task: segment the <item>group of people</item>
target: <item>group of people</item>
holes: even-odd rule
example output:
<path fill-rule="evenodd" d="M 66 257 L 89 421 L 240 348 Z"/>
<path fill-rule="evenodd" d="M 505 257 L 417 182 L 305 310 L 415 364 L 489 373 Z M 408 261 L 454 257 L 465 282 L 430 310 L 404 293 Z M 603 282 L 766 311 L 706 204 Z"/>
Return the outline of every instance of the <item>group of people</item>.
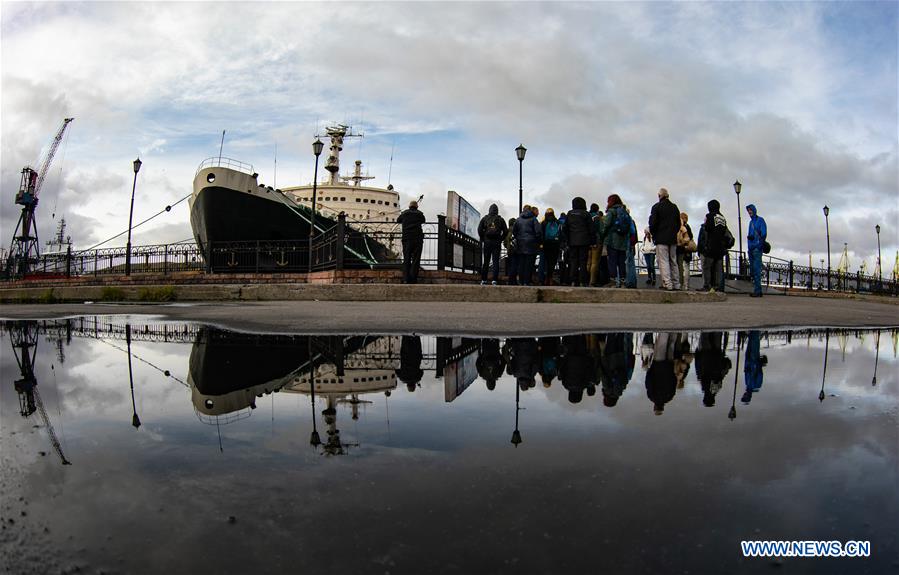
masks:
<path fill-rule="evenodd" d="M 567 392 L 569 403 L 581 403 L 585 395 L 592 398 L 599 389 L 604 406 L 615 407 L 633 377 L 638 353 L 645 376 L 645 391 L 656 415 L 662 415 L 666 406 L 685 385 L 691 366 L 695 364 L 696 376 L 702 390 L 702 404 L 708 407 L 714 406 L 717 393 L 723 388 L 725 379 L 733 365 L 728 355 L 728 333 L 719 331 L 701 332 L 695 342 L 685 333 L 644 333 L 638 346 L 634 346 L 635 333 L 602 333 L 561 336 L 507 338 L 504 343 L 495 338 L 484 338 L 479 341 L 476 369 L 490 391 L 495 389 L 497 381 L 505 374 L 513 377 L 522 391 L 536 387 L 538 378 L 547 389 L 558 379 Z M 743 404 L 749 404 L 754 394 L 761 389 L 767 357 L 761 354 L 760 331 L 737 332 L 738 350 L 745 345 Z M 406 384 L 409 391 L 415 391 L 424 374 L 421 367 L 422 349 L 420 336 L 402 336 L 400 369 L 396 370 L 397 377 Z"/>
<path fill-rule="evenodd" d="M 637 288 L 637 276 L 635 258 L 638 242 L 637 226 L 628 208 L 617 193 L 608 196 L 605 212 L 595 203 L 588 208 L 582 197 L 573 198 L 571 210 L 557 216 L 552 208 L 546 208 L 542 221 L 537 206 L 524 206 L 518 217 L 505 221 L 494 203 L 479 223 L 478 232 L 483 251 L 481 285 L 486 284 L 492 267 L 492 285 L 500 284 L 500 263 L 502 248 L 506 251 L 506 283 L 510 285 L 555 285 Z M 667 189 L 661 188 L 643 234 L 641 251 L 647 268 L 646 284 L 668 290 L 686 290 L 689 286 L 689 266 L 695 254 L 701 257 L 703 285 L 701 291 L 724 291 L 724 258 L 735 241 L 716 199 L 708 202 L 708 211 L 695 240 L 688 216 L 671 201 Z M 747 239 L 754 297 L 761 297 L 761 255 L 768 249 L 766 223 L 751 203 L 746 209 L 750 217 Z"/>

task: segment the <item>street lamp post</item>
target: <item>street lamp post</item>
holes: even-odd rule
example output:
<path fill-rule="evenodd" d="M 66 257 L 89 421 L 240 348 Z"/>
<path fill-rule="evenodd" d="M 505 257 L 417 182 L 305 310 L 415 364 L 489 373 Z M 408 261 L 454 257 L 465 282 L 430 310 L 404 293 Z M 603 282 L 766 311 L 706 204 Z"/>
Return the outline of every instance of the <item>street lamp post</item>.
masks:
<path fill-rule="evenodd" d="M 831 259 L 830 248 L 829 225 L 829 208 L 826 204 L 823 208 L 823 210 L 825 217 L 826 228 L 827 250 L 827 287 L 829 291 L 831 288 Z"/>
<path fill-rule="evenodd" d="M 740 202 L 740 195 L 742 186 L 738 179 L 733 185 L 737 197 L 738 211 L 738 235 L 739 245 L 738 268 L 738 275 L 742 277 L 744 266 L 743 262 L 742 239 L 741 209 Z"/>
<path fill-rule="evenodd" d="M 315 157 L 315 162 L 313 186 L 313 192 L 311 208 L 311 214 L 308 241 L 309 248 L 308 259 L 308 272 L 312 273 L 312 243 L 314 232 L 314 226 L 315 212 L 317 200 L 317 173 L 319 158 L 322 152 L 324 144 L 318 137 L 313 143 L 313 150 Z"/>
<path fill-rule="evenodd" d="M 882 286 L 882 262 L 881 255 L 880 234 L 881 228 L 878 223 L 875 227 L 877 236 L 878 252 L 878 258 L 877 262 L 878 272 L 878 283 L 879 287 Z"/>
<path fill-rule="evenodd" d="M 129 218 L 128 235 L 126 251 L 126 276 L 130 276 L 131 270 L 131 235 L 132 231 L 133 209 L 136 184 L 136 178 L 142 164 L 141 160 L 138 157 L 133 163 L 134 178 L 130 205 Z"/>
<path fill-rule="evenodd" d="M 520 214 L 523 208 L 523 188 L 522 184 L 523 168 L 523 162 L 527 149 L 521 144 L 515 149 L 520 168 L 519 175 L 519 191 L 518 214 Z"/>

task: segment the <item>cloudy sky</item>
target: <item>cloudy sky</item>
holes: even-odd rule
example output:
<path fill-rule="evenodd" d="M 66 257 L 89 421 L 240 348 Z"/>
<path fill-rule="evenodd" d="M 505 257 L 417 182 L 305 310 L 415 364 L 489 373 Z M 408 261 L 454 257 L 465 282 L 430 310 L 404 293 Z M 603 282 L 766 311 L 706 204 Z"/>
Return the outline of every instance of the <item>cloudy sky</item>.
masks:
<path fill-rule="evenodd" d="M 889 272 L 899 244 L 899 145 L 897 109 L 897 32 L 899 13 L 896 2 L 712 3 L 23 3 L 2 3 L 2 21 L 2 243 L 9 244 L 19 211 L 13 201 L 22 166 L 36 163 L 64 117 L 75 116 L 42 191 L 38 215 L 40 237 L 47 239 L 61 216 L 67 218 L 76 247 L 86 248 L 127 228 L 133 158 L 141 156 L 134 219 L 140 221 L 190 193 L 193 174 L 203 159 L 217 154 L 222 130 L 227 130 L 223 154 L 253 164 L 263 183 L 283 187 L 311 182 L 313 171 L 312 139 L 328 122 L 348 122 L 366 138 L 349 142 L 344 151 L 345 168 L 358 156 L 383 186 L 389 178 L 406 200 L 424 193 L 424 210 L 431 216 L 444 210 L 446 190 L 456 190 L 483 211 L 493 201 L 510 217 L 517 203 L 518 167 L 514 149 L 521 142 L 529 149 L 524 165 L 524 201 L 560 210 L 577 194 L 603 205 L 609 193 L 619 193 L 641 223 L 663 185 L 698 229 L 708 199 L 719 198 L 732 229 L 737 227 L 734 179 L 743 182 L 742 203 L 754 202 L 767 221 L 775 255 L 807 262 L 810 250 L 817 265 L 826 250 L 822 206 L 829 205 L 834 266 L 846 241 L 854 270 L 865 257 L 871 269 L 876 252 L 875 224 L 881 224 L 885 271 Z M 135 232 L 134 243 L 174 242 L 191 237 L 186 201 Z"/>

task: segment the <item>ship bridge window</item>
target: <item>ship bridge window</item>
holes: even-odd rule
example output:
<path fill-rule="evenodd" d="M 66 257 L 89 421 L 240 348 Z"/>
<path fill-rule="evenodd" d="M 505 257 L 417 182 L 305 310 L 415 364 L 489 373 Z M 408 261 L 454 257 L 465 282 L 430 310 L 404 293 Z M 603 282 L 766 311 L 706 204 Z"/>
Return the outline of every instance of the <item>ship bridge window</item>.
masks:
<path fill-rule="evenodd" d="M 369 203 L 369 201 L 366 197 L 366 199 L 363 199 L 363 203 Z"/>
<path fill-rule="evenodd" d="M 215 174 L 210 172 L 207 176 L 207 182 L 211 183 L 215 181 L 216 177 Z"/>
<path fill-rule="evenodd" d="M 361 198 L 357 198 L 354 200 L 358 203 L 361 202 Z"/>
<path fill-rule="evenodd" d="M 330 197 L 326 197 L 325 196 L 324 201 L 330 201 L 331 199 Z"/>
<path fill-rule="evenodd" d="M 384 203 L 383 202 L 382 200 L 378 200 L 377 203 L 378 204 L 380 205 Z"/>
<path fill-rule="evenodd" d="M 346 198 L 345 197 L 341 197 L 340 200 L 342 202 L 346 201 Z"/>

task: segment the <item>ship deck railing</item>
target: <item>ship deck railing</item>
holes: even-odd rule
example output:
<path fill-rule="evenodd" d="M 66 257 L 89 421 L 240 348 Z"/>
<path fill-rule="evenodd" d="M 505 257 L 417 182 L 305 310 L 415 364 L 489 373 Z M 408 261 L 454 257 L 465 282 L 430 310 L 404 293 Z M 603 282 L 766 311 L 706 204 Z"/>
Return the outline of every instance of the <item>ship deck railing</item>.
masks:
<path fill-rule="evenodd" d="M 202 170 L 206 168 L 221 167 L 241 172 L 250 175 L 255 175 L 256 173 L 251 165 L 232 158 L 222 157 L 212 157 L 206 159 L 201 162 L 195 173 L 195 176 Z"/>

